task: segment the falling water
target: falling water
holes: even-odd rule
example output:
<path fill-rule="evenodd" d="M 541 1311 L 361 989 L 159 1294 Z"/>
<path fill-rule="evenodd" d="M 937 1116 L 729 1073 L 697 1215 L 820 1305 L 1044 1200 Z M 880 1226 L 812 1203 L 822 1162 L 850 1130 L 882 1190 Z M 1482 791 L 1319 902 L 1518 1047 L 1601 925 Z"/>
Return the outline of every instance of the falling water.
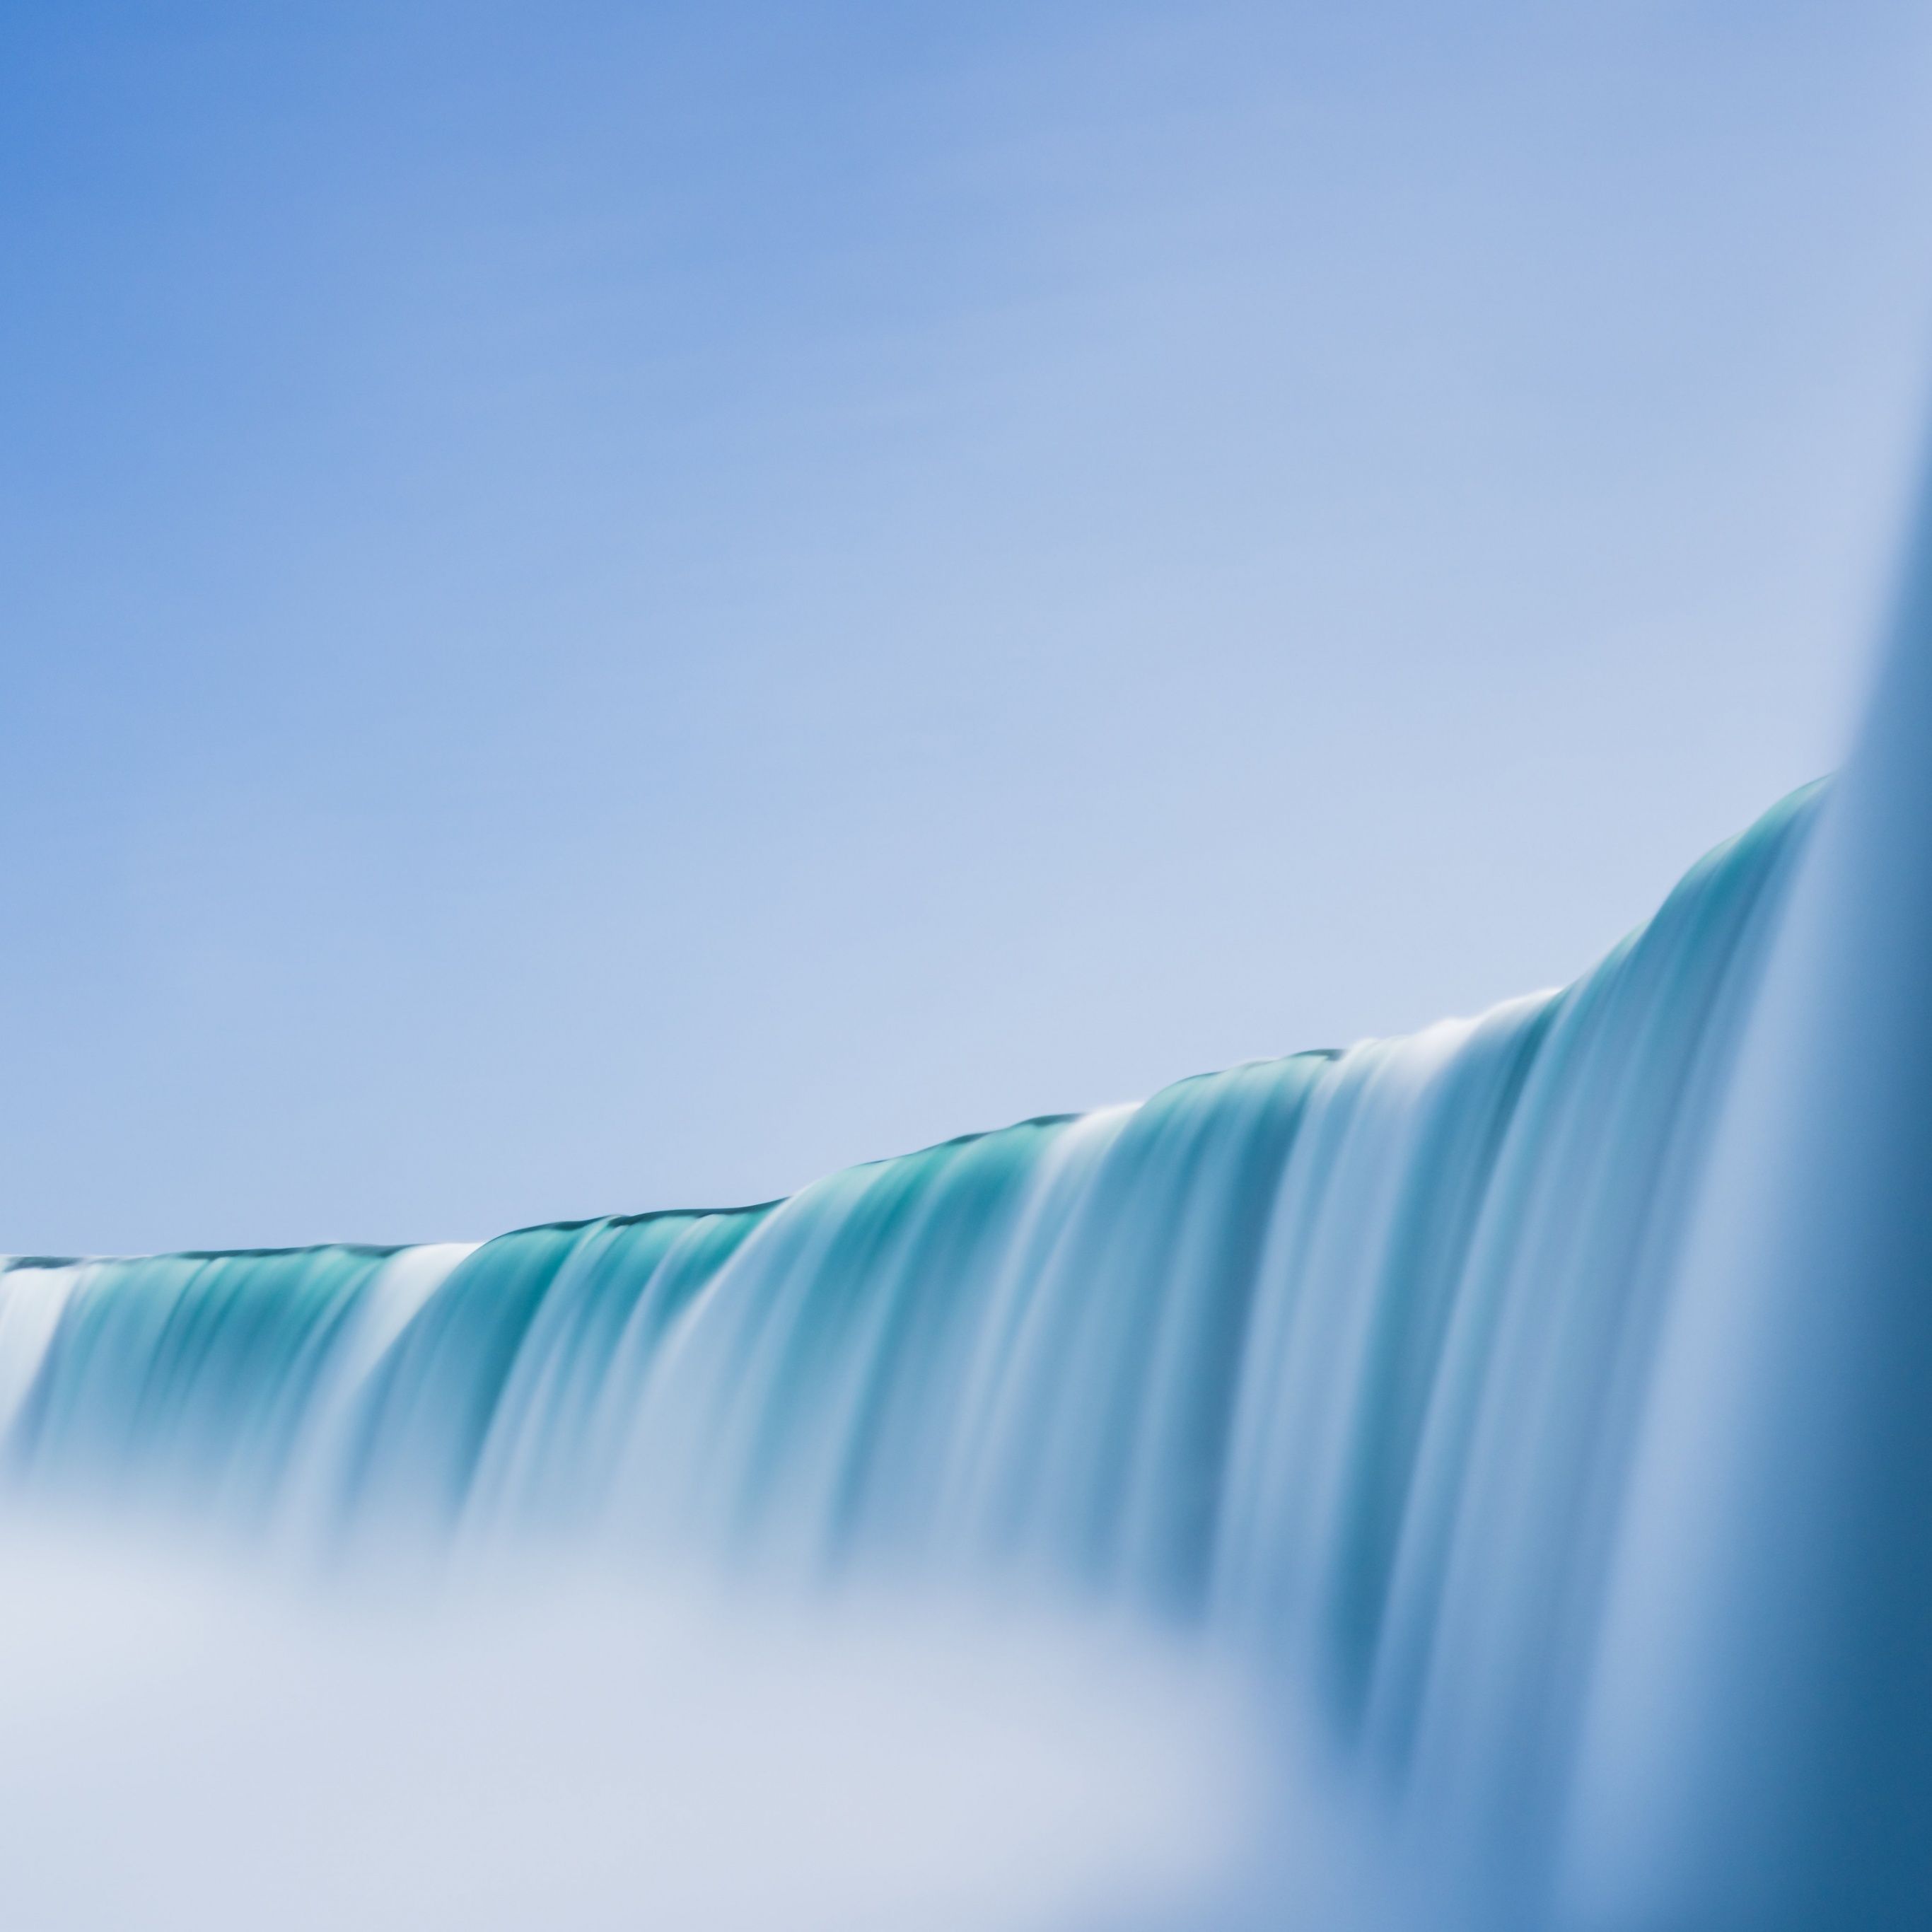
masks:
<path fill-rule="evenodd" d="M 1540 1894 L 1561 1826 L 1616 1543 L 1685 1229 L 1744 1022 L 1822 794 L 1798 794 L 1695 868 L 1652 921 L 1575 985 L 1402 1038 L 1260 1062 L 1180 1083 L 1139 1106 L 1033 1120 L 837 1174 L 780 1203 L 533 1227 L 472 1248 L 327 1248 L 112 1260 L 16 1259 L 0 1278 L 0 1420 L 16 1496 L 38 1508 L 103 1507 L 308 1547 L 322 1562 L 402 1543 L 462 1551 L 559 1540 L 649 1567 L 701 1560 L 803 1588 L 847 1579 L 974 1586 L 994 1581 L 1133 1610 L 1196 1641 L 1234 1648 L 1300 1691 L 1334 1772 L 1387 1820 L 1394 1856 L 1502 1911 Z"/>
<path fill-rule="evenodd" d="M 292 1553 L 311 1581 L 425 1555 L 452 1579 L 495 1562 L 526 1575 L 595 1557 L 606 1576 L 709 1575 L 796 1603 L 956 1601 L 1002 1592 L 1190 1656 L 1228 1660 L 1298 1774 L 1274 1794 L 1274 1838 L 1306 1849 L 1336 1826 L 1355 1849 L 1298 1924 L 1546 1932 L 1898 1932 L 1932 1922 L 1932 536 L 1920 544 L 1872 720 L 1842 777 L 1797 794 L 1695 866 L 1653 919 L 1576 983 L 1415 1034 L 1256 1063 L 1179 1083 L 1140 1105 L 1030 1120 L 836 1174 L 782 1202 L 533 1227 L 479 1245 L 11 1260 L 0 1268 L 0 1523 L 110 1522 L 112 1532 Z M 1031 1903 L 1008 1916 L 953 1886 L 950 1903 L 879 1906 L 880 1924 L 1208 1924 L 1194 1907 Z M 1060 1836 L 1130 1750 L 1090 1730 Z M 742 1922 L 857 1925 L 860 1909 L 787 1892 Z M 602 1708 L 634 1625 L 621 1616 L 591 1642 L 590 1707 Z M 974 1788 L 1020 1790 L 1044 1747 L 1032 1734 Z M 1143 1850 L 1192 1800 L 1174 1785 L 1132 1827 Z M 622 1885 L 568 1923 L 631 1923 Z M 515 1753 L 501 1750 L 466 1788 L 496 1790 Z M 715 1899 L 658 1922 L 724 1924 Z M 440 1923 L 519 1924 L 476 1904 Z M 498 1662 L 458 1670 L 464 1684 L 521 1676 Z M 1192 1721 L 1153 1697 L 1167 1737 Z M 904 1783 L 903 1739 L 877 1786 Z M 1252 1923 L 1276 1922 L 1273 1876 Z"/>

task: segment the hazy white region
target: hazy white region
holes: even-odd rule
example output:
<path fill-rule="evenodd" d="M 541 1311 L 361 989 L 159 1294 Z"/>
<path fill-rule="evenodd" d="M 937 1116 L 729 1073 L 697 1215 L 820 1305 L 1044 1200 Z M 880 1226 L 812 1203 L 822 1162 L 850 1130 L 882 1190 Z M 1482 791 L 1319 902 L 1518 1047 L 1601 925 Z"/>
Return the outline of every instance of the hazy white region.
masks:
<path fill-rule="evenodd" d="M 958 1615 L 888 1606 L 777 1609 L 698 1588 L 647 1588 L 608 1578 L 448 1592 L 339 1591 L 322 1600 L 228 1564 L 87 1540 L 13 1538 L 0 1625 L 0 1864 L 13 1932 L 195 1927 L 197 1932 L 563 1932 L 648 1926 L 656 1932 L 952 1932 L 1196 1922 L 1255 1854 L 1270 1792 L 1257 1702 L 1232 1678 L 1141 1634 L 1036 1613 Z"/>

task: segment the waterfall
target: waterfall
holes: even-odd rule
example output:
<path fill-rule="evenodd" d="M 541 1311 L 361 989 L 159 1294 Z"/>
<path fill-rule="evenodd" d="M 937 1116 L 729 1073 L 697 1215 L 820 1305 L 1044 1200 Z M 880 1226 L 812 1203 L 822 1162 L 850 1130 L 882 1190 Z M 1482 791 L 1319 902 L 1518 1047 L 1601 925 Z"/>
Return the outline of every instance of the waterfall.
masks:
<path fill-rule="evenodd" d="M 1809 788 L 1696 866 L 1654 917 L 1576 983 L 1414 1035 L 1258 1062 L 1178 1083 L 1140 1105 L 1030 1120 L 836 1174 L 781 1202 L 536 1226 L 472 1247 L 346 1247 L 113 1259 L 15 1258 L 0 1276 L 0 1418 L 13 1493 L 23 1504 L 125 1510 L 346 1556 L 365 1543 L 473 1548 L 541 1538 L 652 1562 L 697 1558 L 814 1588 L 848 1576 L 968 1586 L 998 1580 L 1114 1606 L 1256 1659 L 1304 1696 L 1336 1772 L 1379 1810 L 1415 1868 L 1486 1900 L 1491 1923 L 1546 1896 L 1567 1839 L 1628 1507 L 1684 1250 L 1755 995 L 1825 794 Z"/>
<path fill-rule="evenodd" d="M 1180 1082 L 1140 1104 L 1031 1120 L 837 1174 L 782 1202 L 538 1226 L 474 1246 L 358 1246 L 0 1262 L 0 1522 L 158 1526 L 346 1574 L 402 1552 L 448 1569 L 513 1552 L 525 1570 L 584 1556 L 644 1577 L 693 1567 L 808 1603 L 878 1587 L 936 1602 L 1002 1592 L 1130 1624 L 1178 1653 L 1232 1660 L 1300 1767 L 1281 1829 L 1310 1844 L 1338 1818 L 1366 1856 L 1297 1918 L 1317 1932 L 1905 1932 L 1932 1922 L 1932 527 L 1916 548 L 1876 704 L 1844 774 L 1795 794 L 1694 868 L 1654 917 L 1577 982 L 1414 1034 L 1265 1060 Z M 860 1922 L 832 1905 L 800 1924 Z"/>

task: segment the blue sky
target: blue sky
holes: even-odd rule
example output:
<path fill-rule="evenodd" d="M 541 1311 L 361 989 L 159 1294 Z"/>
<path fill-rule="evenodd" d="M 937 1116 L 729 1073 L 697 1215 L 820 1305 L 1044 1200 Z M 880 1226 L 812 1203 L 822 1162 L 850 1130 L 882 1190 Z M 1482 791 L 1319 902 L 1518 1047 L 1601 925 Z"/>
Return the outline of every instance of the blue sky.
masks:
<path fill-rule="evenodd" d="M 0 20 L 0 1247 L 20 1252 L 478 1235 L 538 1217 L 770 1196 L 831 1167 L 1031 1112 L 1095 1105 L 1237 1059 L 1406 1028 L 1572 975 L 1648 910 L 1692 857 L 1838 755 L 1918 445 L 1932 335 L 1932 14 L 1904 2 L 984 6 L 100 3 L 16 0 Z"/>

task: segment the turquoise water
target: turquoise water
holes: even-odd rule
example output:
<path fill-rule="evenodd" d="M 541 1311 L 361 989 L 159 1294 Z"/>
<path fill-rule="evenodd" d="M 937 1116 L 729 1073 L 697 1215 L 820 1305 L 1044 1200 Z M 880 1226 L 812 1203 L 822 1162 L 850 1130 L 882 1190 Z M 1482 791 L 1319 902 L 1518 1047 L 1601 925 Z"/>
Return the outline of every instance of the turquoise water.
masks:
<path fill-rule="evenodd" d="M 809 1586 L 847 1574 L 1042 1588 L 1129 1610 L 1262 1659 L 1311 1701 L 1339 1772 L 1472 1870 L 1556 1840 L 1623 1508 L 1682 1239 L 1744 1021 L 1822 793 L 1811 788 L 1696 866 L 1654 919 L 1576 984 L 1401 1038 L 1258 1062 L 1178 1083 L 1138 1106 L 1031 1120 L 835 1175 L 782 1202 L 526 1228 L 478 1246 L 13 1261 L 0 1276 L 0 1416 L 11 1478 L 29 1497 L 214 1522 L 240 1535 L 307 1539 L 332 1557 L 388 1539 L 464 1546 L 558 1538 L 650 1562 L 697 1556 Z"/>

